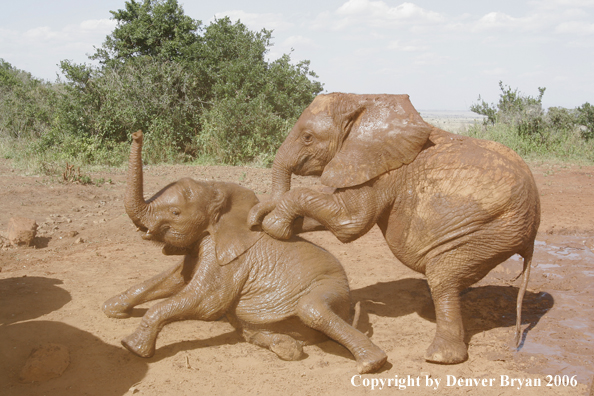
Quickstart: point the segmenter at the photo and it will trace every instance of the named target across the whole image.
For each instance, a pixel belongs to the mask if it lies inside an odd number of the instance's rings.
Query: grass
[[[66,166],[71,165],[82,170],[82,175],[91,172],[99,171],[108,167],[122,168],[126,166],[130,147],[128,143],[107,144],[91,139],[74,139],[67,136],[61,138],[59,144],[49,144],[42,138],[17,139],[4,137],[0,139],[0,157],[13,160],[13,165],[30,173],[57,177],[61,179]],[[458,133],[463,135],[500,142],[514,150],[529,163],[547,162],[560,164],[567,163],[582,165],[594,165],[594,139],[585,140],[578,129],[563,129],[545,128],[535,135],[521,136],[513,124],[498,123],[492,125],[475,124]],[[171,164],[222,165],[213,158],[205,156],[193,158],[157,142],[147,141],[144,148],[143,159],[146,164]],[[246,166],[261,167],[268,165],[270,161],[260,161],[256,160]],[[96,183],[81,176],[77,182]]]
[[[499,123],[492,125],[486,125],[475,123],[460,134],[477,138],[496,141],[514,150],[525,160],[531,162],[541,162],[572,163],[586,165],[594,165],[594,139],[586,140],[582,138],[578,129],[570,130],[561,130],[549,129],[537,136],[522,136],[517,133],[517,129],[514,125]]]

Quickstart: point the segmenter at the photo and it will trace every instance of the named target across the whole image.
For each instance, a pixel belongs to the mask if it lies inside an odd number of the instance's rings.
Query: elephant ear
[[[424,121],[412,105],[408,95],[345,95],[337,100],[340,104],[333,106],[335,122],[339,122],[345,137],[339,150],[332,160],[326,166],[321,177],[321,182],[328,186],[338,188],[350,187],[362,184],[382,174],[412,162],[422,149],[434,127]]]
[[[215,207],[214,216],[212,220],[213,228],[211,235],[214,239],[217,260],[220,265],[225,265],[230,263],[244,253],[256,243],[264,234],[263,232],[251,231],[247,222],[248,214],[251,208],[259,202],[253,191],[232,183],[216,183],[217,196],[214,198],[211,206]]]

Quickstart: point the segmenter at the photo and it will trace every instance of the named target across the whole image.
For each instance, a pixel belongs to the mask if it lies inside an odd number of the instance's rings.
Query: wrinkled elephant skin
[[[530,169],[515,152],[498,143],[451,134],[426,123],[412,105],[407,95],[360,95],[336,93],[318,96],[302,114],[278,151],[273,164],[272,200],[257,205],[250,211],[249,222],[253,228],[260,225],[271,236],[284,240],[292,235],[295,220],[306,216],[316,220],[343,242],[354,241],[378,224],[394,256],[409,267],[426,275],[435,305],[437,328],[435,337],[425,356],[428,361],[442,363],[458,363],[468,359],[461,314],[459,293],[482,278],[493,268],[516,253],[524,258],[523,277],[517,300],[516,345],[520,340],[521,304],[527,285],[535,238],[540,220],[539,195]],[[302,175],[319,175],[323,184],[336,189],[331,195],[303,188],[289,190],[292,173]]]
[[[165,299],[149,309],[134,333],[123,339],[122,345],[141,357],[151,357],[155,352],[156,337],[164,325],[173,321],[191,319],[216,320],[225,315],[236,330],[249,342],[269,349],[286,361],[302,358],[302,345],[323,340],[327,336],[344,345],[355,357],[359,373],[375,372],[385,363],[387,355],[366,336],[348,323],[351,309],[350,293],[345,272],[338,260],[321,248],[297,237],[282,242],[260,232],[251,231],[247,224],[248,211],[259,202],[252,191],[232,183],[195,181],[191,179],[183,179],[167,186],[145,203],[143,196],[141,151],[143,135],[137,131],[133,136],[125,204],[128,214],[138,227],[147,232],[142,238],[164,242],[164,254],[184,254],[183,260],[172,268],[106,301],[102,308],[108,317],[121,318],[129,316],[134,306],[157,299]]]

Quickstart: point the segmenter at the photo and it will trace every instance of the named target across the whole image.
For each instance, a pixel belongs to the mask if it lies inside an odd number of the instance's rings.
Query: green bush
[[[580,126],[581,134],[584,139],[589,140],[594,139],[594,107],[587,102],[581,106],[577,108],[577,122]]]
[[[249,163],[267,166],[271,164],[277,149],[284,139],[295,120],[285,120],[276,114],[266,100],[263,94],[256,98],[251,100],[241,96],[219,100],[207,111],[202,116],[203,131],[196,138],[197,150],[202,156],[218,162],[235,165]]]
[[[271,44],[271,30],[251,31],[240,22],[232,23],[229,18],[217,19],[207,26],[186,16],[176,0],[126,1],[124,9],[111,12],[118,25],[90,58],[99,61],[99,65],[77,64],[64,59],[60,65],[65,79],[54,84],[41,82],[7,64],[0,65],[0,106],[3,155],[13,157],[22,162],[44,164],[50,161],[68,161],[72,163],[113,165],[123,163],[127,156],[123,147],[129,144],[130,134],[140,129],[145,133],[144,161],[148,163],[190,161],[196,159],[232,164],[254,163],[269,164],[288,129],[302,111],[323,88],[305,60],[292,65],[289,53],[272,62],[265,61]],[[27,135],[33,139],[25,145],[21,140]]]
[[[31,74],[15,68],[3,59],[0,58],[0,137],[7,138],[32,138],[39,137],[51,128],[53,113],[61,86],[49,84],[31,76]]]
[[[540,104],[546,88],[539,88],[539,94],[536,98],[524,95],[500,82],[501,94],[497,105],[490,105],[479,97],[479,102],[471,106],[471,111],[487,116],[483,125],[475,125],[464,133],[468,135],[500,142],[511,148],[524,157],[534,159],[552,159],[594,162],[594,140],[590,139],[592,128],[594,124],[594,108],[587,103],[582,106],[572,110],[559,107],[552,107],[545,111]]]

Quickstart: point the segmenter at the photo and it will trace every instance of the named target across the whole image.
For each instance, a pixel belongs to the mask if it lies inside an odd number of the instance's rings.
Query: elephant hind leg
[[[302,344],[289,335],[276,333],[272,332],[252,330],[243,330],[243,336],[246,341],[255,345],[268,349],[276,354],[281,360],[293,361],[301,359],[303,356],[303,351]]]
[[[427,350],[425,356],[425,360],[436,363],[449,364],[454,364],[464,362],[468,357],[467,345],[464,341],[464,331],[461,313],[460,290],[446,281],[436,285],[429,281],[432,296],[434,301],[437,327],[435,336],[433,341]]]
[[[344,296],[337,294],[335,285],[328,287],[319,285],[300,299],[297,308],[297,314],[304,324],[327,335],[344,346],[352,353],[356,360],[359,373],[369,373],[379,370],[387,360],[387,355],[364,334],[347,323],[344,318],[348,317],[350,306],[348,295]],[[338,308],[341,315],[337,314],[333,308]]]
[[[426,266],[426,275],[435,307],[437,329],[434,340],[426,352],[425,359],[431,362],[446,364],[458,364],[468,359],[468,349],[464,339],[464,329],[461,310],[460,292],[483,278],[491,269],[511,256],[514,252],[506,251],[498,251],[497,245],[487,246],[467,243],[461,245],[455,249],[449,250],[430,259]]]

